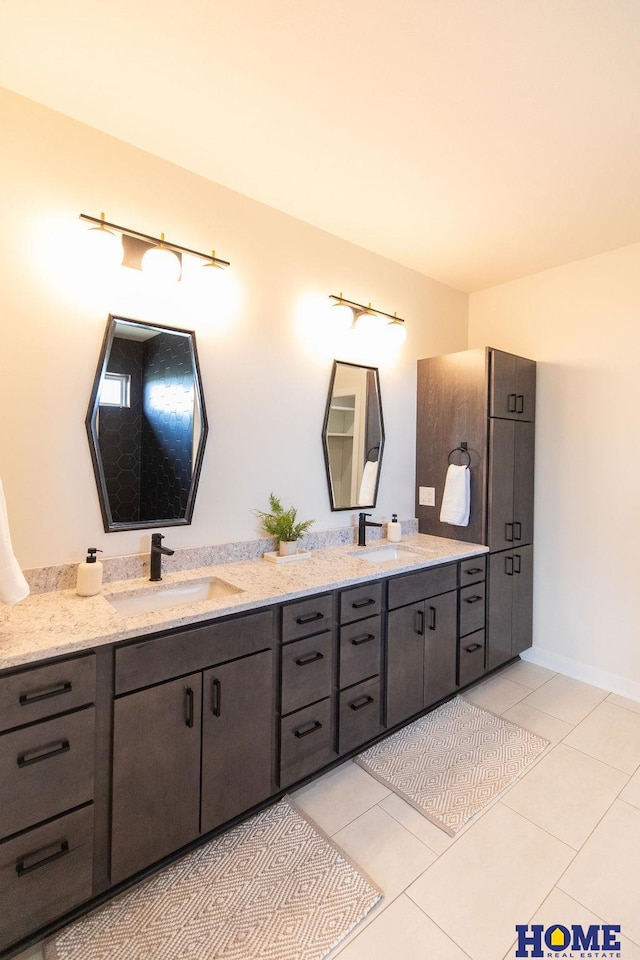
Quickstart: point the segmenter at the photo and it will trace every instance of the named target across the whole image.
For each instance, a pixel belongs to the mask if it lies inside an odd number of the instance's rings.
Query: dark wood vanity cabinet
[[[114,885],[268,798],[272,792],[272,720],[274,713],[274,687],[272,661],[272,612],[266,611],[131,643],[115,649],[115,691],[154,682],[116,697],[114,704],[111,881]],[[196,664],[200,669],[187,674],[186,670]]]
[[[485,660],[483,669],[492,669],[531,646],[532,573],[529,547],[533,541],[535,400],[536,392],[536,362],[488,347],[418,361],[417,452],[417,484],[416,509],[420,532],[461,540],[485,543],[491,551],[487,584],[487,631],[460,651],[460,677],[476,679],[481,657]],[[467,528],[441,523],[439,517],[448,462],[465,463],[468,458],[458,448],[467,443],[471,475],[471,516]],[[435,487],[435,506],[420,505],[419,487]],[[513,567],[521,566],[521,574],[505,572],[505,558],[499,557],[503,550],[513,553]],[[511,569],[512,559],[506,559],[507,572]]]
[[[91,655],[62,659],[23,670],[9,672],[0,677],[0,904],[0,949],[71,910],[92,896],[94,863],[93,804],[96,673],[95,656]]]

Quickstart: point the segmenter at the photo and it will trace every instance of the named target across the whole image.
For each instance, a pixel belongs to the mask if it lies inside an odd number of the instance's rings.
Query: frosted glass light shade
[[[387,323],[384,332],[390,346],[395,348],[401,346],[406,339],[406,329],[405,324],[401,321],[395,320]]]
[[[337,331],[344,331],[348,330],[352,327],[354,318],[354,313],[351,307],[344,303],[336,302],[329,309],[329,320],[333,328]]]
[[[94,263],[105,269],[111,269],[121,265],[123,257],[123,249],[121,236],[114,233],[102,226],[90,228],[87,233],[90,255]]]
[[[181,266],[180,261],[174,252],[164,247],[153,247],[145,253],[142,259],[142,271],[150,278],[159,282],[174,282],[180,280],[181,270]]]

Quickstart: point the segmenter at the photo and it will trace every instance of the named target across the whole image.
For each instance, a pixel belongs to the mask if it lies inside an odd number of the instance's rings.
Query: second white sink
[[[363,548],[352,553],[359,559],[374,563],[397,559],[405,558],[408,553],[411,553],[408,548],[391,545],[384,545],[379,547]]]
[[[233,595],[244,591],[234,585],[215,577],[202,580],[188,581],[164,586],[141,588],[134,592],[122,595],[114,594],[105,598],[116,611],[123,615],[133,615],[153,612],[164,609],[192,604],[203,600],[212,599]]]

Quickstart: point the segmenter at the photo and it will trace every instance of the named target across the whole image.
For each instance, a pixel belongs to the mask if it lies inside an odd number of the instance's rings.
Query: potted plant
[[[264,529],[268,534],[277,538],[279,542],[279,555],[285,556],[297,553],[297,541],[313,524],[315,520],[300,521],[296,522],[297,508],[291,507],[285,510],[277,497],[272,492],[269,496],[270,513],[257,510],[255,512],[259,518]]]

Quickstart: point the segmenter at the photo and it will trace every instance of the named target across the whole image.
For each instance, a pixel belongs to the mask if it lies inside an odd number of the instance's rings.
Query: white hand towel
[[[8,516],[2,483],[0,479],[0,602],[10,605],[15,604],[25,599],[29,594],[29,587],[20,567],[13,553],[9,529]]]
[[[468,466],[462,465],[450,464],[447,471],[439,521],[453,525],[468,526],[470,513],[470,471]]]
[[[374,504],[376,482],[378,473],[378,461],[367,461],[365,464],[359,493],[358,502],[358,506],[368,506]]]

